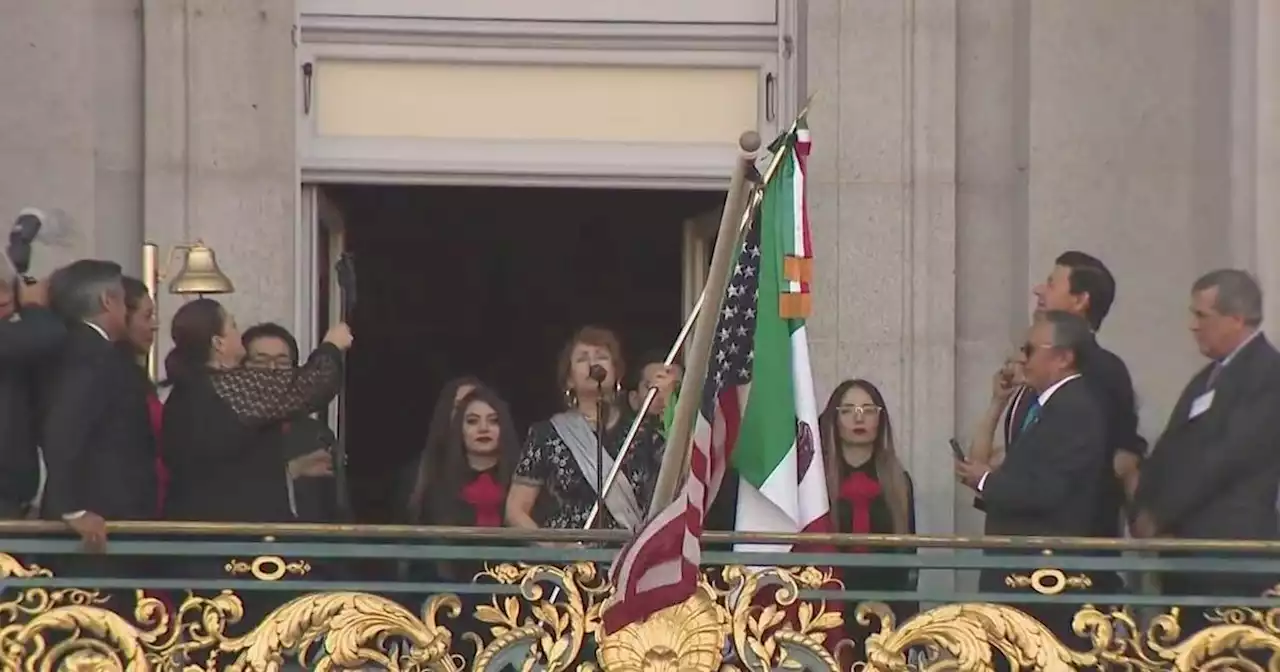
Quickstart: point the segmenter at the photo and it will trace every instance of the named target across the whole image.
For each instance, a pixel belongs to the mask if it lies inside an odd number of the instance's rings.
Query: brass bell
[[[200,242],[187,247],[181,268],[169,284],[169,291],[173,294],[226,294],[234,291],[232,281],[220,270],[213,250]]]

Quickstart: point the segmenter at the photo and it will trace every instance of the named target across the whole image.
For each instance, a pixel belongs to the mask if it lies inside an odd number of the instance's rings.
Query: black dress
[[[287,482],[287,460],[282,445],[282,420],[317,410],[334,398],[342,382],[342,355],[336,347],[326,343],[316,350],[303,367],[291,370],[240,368],[224,371],[207,371],[176,383],[164,407],[162,432],[166,463],[170,471],[170,486],[165,505],[165,518],[172,520],[258,523],[292,521]],[[271,610],[290,597],[287,593],[267,591],[239,591],[246,613],[234,630],[252,628]],[[229,558],[196,558],[176,564],[173,570],[178,576],[209,579],[246,579],[250,577],[227,575],[224,566]],[[235,541],[220,536],[218,541]]]
[[[582,472],[568,447],[549,420],[536,423],[530,427],[523,454],[515,470],[514,480],[518,483],[542,487],[542,493],[534,517],[540,527],[550,529],[582,529],[597,498],[595,486]],[[646,418],[636,435],[631,448],[623,459],[621,471],[633,484],[642,515],[648,507],[660,463],[664,442],[658,419]],[[634,414],[625,414],[605,431],[604,449],[615,460],[620,447],[634,420]],[[622,527],[607,510],[602,511],[595,524],[598,529],[614,529]]]
[[[288,497],[286,456],[281,447],[281,422],[288,418],[320,409],[335,396],[342,382],[342,358],[338,348],[325,343],[313,353],[306,365],[294,370],[241,368],[225,371],[210,371],[176,383],[164,406],[162,433],[170,476],[170,489],[164,517],[172,520],[262,522],[288,522],[293,520]]]
[[[496,468],[485,470],[469,470],[461,487],[457,488],[453,496],[444,496],[434,499],[428,498],[417,520],[426,525],[484,527],[502,527],[504,523],[504,509],[508,487]],[[472,583],[485,568],[485,560],[440,560],[406,563],[406,579],[415,582],[431,582]],[[489,639],[488,626],[474,619],[475,608],[480,604],[490,604],[492,594],[482,593],[457,593],[462,602],[462,612],[457,619],[447,622],[456,642],[461,642],[461,633],[474,632]],[[483,546],[498,546],[503,544],[496,540],[471,541],[465,540],[449,540],[442,543],[458,546],[476,545]],[[434,596],[418,594],[411,597],[405,606],[416,612],[420,610],[423,602]],[[454,647],[469,657],[469,646]]]
[[[417,519],[421,525],[477,527],[503,527],[506,496],[509,485],[503,483],[496,467],[488,470],[469,470],[464,482],[453,497],[428,498],[423,505],[423,509]],[[409,563],[407,578],[417,581],[471,582],[476,575],[484,570],[484,560],[421,562]],[[451,540],[445,543],[452,545],[472,545],[491,546],[500,545],[499,541],[486,539],[482,541]],[[433,490],[442,484],[433,484]]]
[[[841,460],[840,464],[842,476],[836,496],[841,532],[860,534],[891,534],[895,532],[891,513],[873,459],[857,467],[850,467]],[[891,567],[846,567],[839,570],[839,575],[847,591],[915,591],[918,572],[914,569]],[[844,634],[856,643],[856,661],[865,661],[864,641],[874,628],[858,625],[855,616],[856,602],[842,605],[845,619]],[[894,602],[889,604],[894,612],[899,625],[918,611],[918,602]],[[913,484],[908,474],[907,479],[908,532],[915,535],[916,529]],[[862,549],[854,547],[843,547],[841,551],[914,554],[917,550],[910,548],[891,548]]]

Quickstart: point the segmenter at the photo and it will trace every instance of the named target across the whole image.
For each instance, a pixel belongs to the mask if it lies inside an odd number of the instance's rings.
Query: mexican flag
[[[741,531],[786,532],[820,532],[829,530],[829,504],[818,432],[817,410],[805,319],[810,313],[813,249],[806,203],[805,174],[810,145],[809,133],[802,117],[795,131],[776,142],[773,151],[785,153],[775,175],[767,183],[760,211],[759,278],[752,381],[731,460],[740,478],[735,527]],[[789,550],[790,546],[739,545],[738,550],[772,551]]]

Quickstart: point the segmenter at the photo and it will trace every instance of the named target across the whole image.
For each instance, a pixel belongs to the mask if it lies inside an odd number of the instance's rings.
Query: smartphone
[[[960,444],[955,438],[951,438],[949,441],[951,448],[956,459],[960,461],[967,461],[967,456]]]

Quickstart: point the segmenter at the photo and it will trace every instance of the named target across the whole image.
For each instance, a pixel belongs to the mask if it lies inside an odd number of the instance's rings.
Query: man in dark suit
[[[42,447],[48,473],[41,514],[48,519],[63,520],[80,536],[88,550],[100,551],[106,546],[106,519],[138,520],[154,518],[156,497],[155,447],[144,388],[137,384],[136,365],[112,344],[126,335],[126,315],[121,267],[113,262],[83,259],[58,270],[50,279],[51,305],[70,325],[66,344],[58,362],[45,418]]]
[[[1044,312],[1030,328],[1024,350],[1026,384],[1035,392],[1039,410],[1008,449],[1004,461],[996,468],[972,460],[956,462],[958,480],[975,490],[986,506],[986,535],[1087,536],[1096,528],[1102,483],[1101,475],[1109,472],[1105,417],[1092,390],[1079,373],[1095,347],[1090,325],[1079,316],[1063,311],[1052,310]],[[1069,605],[1024,605],[1020,608],[1038,617],[1061,637],[1070,636],[1070,620],[1076,606]],[[979,585],[983,591],[1007,592],[1005,578],[1012,570],[996,569],[982,571]]]
[[[288,462],[286,479],[289,485],[290,507],[295,517],[302,522],[320,523],[341,522],[338,493],[333,471],[331,450],[336,444],[336,437],[324,421],[310,415],[301,415],[282,424],[280,437],[282,449]],[[299,367],[300,355],[296,339],[287,329],[277,323],[261,323],[247,329],[241,334],[246,354],[245,365],[252,368],[295,369]]]
[[[1176,404],[1165,429],[1141,471],[1135,499],[1136,514],[1132,529],[1136,536],[1168,536],[1185,539],[1271,540],[1277,538],[1277,496],[1280,480],[1280,356],[1259,329],[1263,318],[1261,289],[1248,273],[1233,268],[1210,272],[1196,281],[1191,290],[1191,331],[1201,353],[1212,361],[1193,377]],[[1274,577],[1261,574],[1167,574],[1162,577],[1165,595],[1258,596],[1275,582]],[[1184,609],[1186,628],[1203,624],[1202,608]]]
[[[1136,483],[1137,469],[1148,445],[1138,433],[1138,418],[1132,380],[1126,365],[1119,357],[1094,341],[1089,354],[1080,364],[1084,379],[1105,416],[1107,449],[1115,476],[1102,476],[1101,499],[1096,526],[1087,536],[1119,537],[1126,489],[1131,492]],[[1102,261],[1083,252],[1071,250],[1061,254],[1045,281],[1034,288],[1037,315],[1054,310],[1069,312],[1084,318],[1095,334],[1108,315],[1116,294],[1115,279]],[[1039,412],[1038,395],[1020,381],[1019,362],[1011,362],[995,376],[992,403],[975,433],[971,454],[974,462],[1000,463],[993,439],[998,422],[1004,421],[1004,446],[1014,445],[1022,431]],[[1110,574],[1098,577],[1108,589],[1119,589],[1118,577]],[[975,506],[982,509],[981,499],[975,499]]]
[[[37,493],[40,475],[37,441],[39,430],[39,412],[37,402],[37,379],[43,366],[57,354],[67,331],[62,321],[44,306],[47,299],[47,283],[43,281],[32,284],[24,284],[8,258],[0,256],[0,518],[22,518]]]

